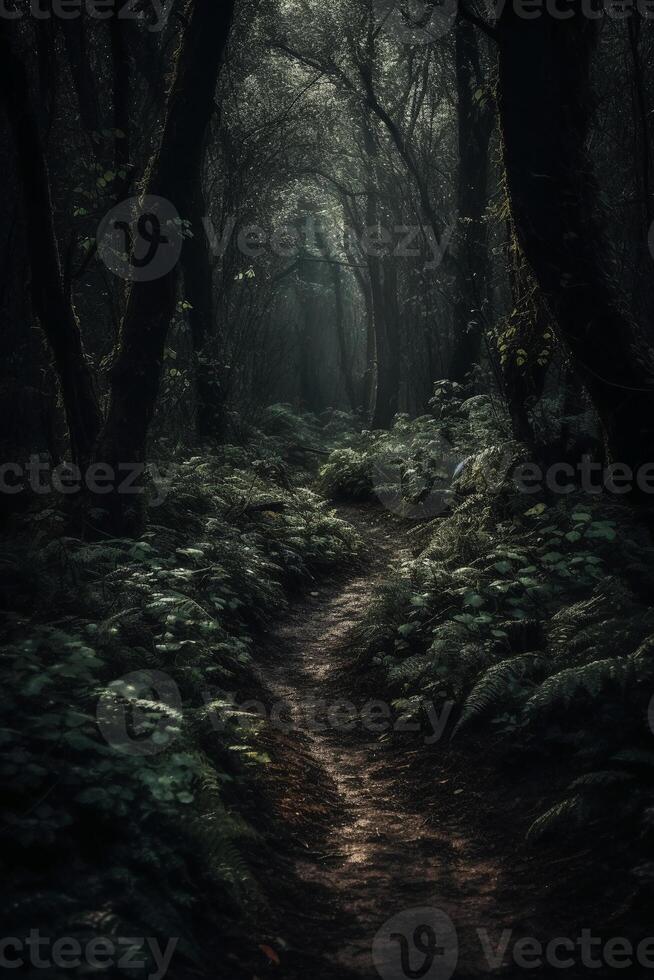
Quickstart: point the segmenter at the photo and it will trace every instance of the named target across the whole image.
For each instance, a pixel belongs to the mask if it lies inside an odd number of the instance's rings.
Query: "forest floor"
[[[271,760],[267,780],[275,814],[291,832],[295,842],[277,887],[280,912],[263,948],[277,976],[318,980],[398,980],[411,976],[433,978],[552,976],[552,965],[516,965],[512,951],[520,938],[578,937],[591,925],[594,933],[617,935],[606,910],[612,903],[595,891],[589,851],[562,855],[560,850],[531,853],[520,838],[546,774],[500,774],[483,752],[462,754],[428,734],[430,748],[397,732],[382,737],[363,723],[366,703],[379,699],[357,669],[354,638],[378,592],[396,564],[412,554],[410,526],[375,506],[341,507],[338,515],[356,527],[367,547],[366,563],[346,576],[320,584],[306,599],[299,599],[278,625],[270,643],[261,679],[271,707],[284,705],[283,718],[293,717],[293,725],[269,724],[265,736]],[[326,707],[346,704],[357,707],[357,724],[346,725],[346,717],[335,712],[327,723]],[[563,970],[569,976],[605,976],[604,970],[575,964]],[[429,934],[418,930],[431,922],[438,939],[435,959],[429,952]],[[570,878],[585,882],[581,890],[570,888]],[[404,935],[410,959],[401,962]]]

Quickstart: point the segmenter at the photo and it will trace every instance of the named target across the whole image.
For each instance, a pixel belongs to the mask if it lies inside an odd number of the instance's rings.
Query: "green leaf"
[[[512,565],[507,561],[502,561],[495,563],[493,567],[502,574],[506,574],[512,572]]]

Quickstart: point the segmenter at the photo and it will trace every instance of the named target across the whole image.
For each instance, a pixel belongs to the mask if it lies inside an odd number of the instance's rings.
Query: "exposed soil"
[[[272,762],[268,778],[273,810],[297,842],[288,861],[288,891],[283,889],[276,937],[270,939],[271,967],[278,976],[310,980],[398,980],[411,976],[440,980],[486,976],[612,976],[618,973],[575,966],[561,970],[516,968],[508,955],[503,965],[490,963],[480,929],[493,955],[504,930],[511,930],[511,946],[521,936],[577,938],[584,927],[594,926],[594,935],[625,935],[611,930],[606,911],[627,896],[593,893],[592,857],[588,854],[530,853],[522,843],[536,795],[547,796],[549,776],[534,778],[533,793],[521,773],[521,796],[514,792],[510,773],[497,773],[497,760],[486,759],[483,745],[476,759],[440,745],[427,752],[422,744],[370,730],[370,716],[360,714],[367,700],[356,683],[350,639],[383,581],[410,547],[409,529],[384,512],[370,508],[343,508],[342,516],[356,526],[369,546],[365,566],[353,571],[346,579],[321,586],[282,620],[271,643],[262,683],[272,703],[285,704],[282,720],[292,719],[292,730],[284,732],[272,724],[267,733]],[[432,969],[420,972],[429,962],[428,933],[414,931],[431,923],[440,941]],[[351,715],[327,715],[327,709],[346,700],[360,711],[355,724]],[[564,882],[586,868],[587,894],[574,893]],[[411,956],[402,965],[400,935],[405,935]],[[453,921],[459,946],[447,931],[441,912]],[[428,943],[423,954],[413,944]]]

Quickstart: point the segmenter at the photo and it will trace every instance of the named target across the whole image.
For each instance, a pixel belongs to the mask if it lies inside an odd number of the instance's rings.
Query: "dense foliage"
[[[334,490],[359,497],[360,475],[373,471],[380,444],[408,428],[403,457],[413,467],[422,455],[418,444],[426,429],[436,439],[442,424],[471,455],[452,485],[448,513],[418,528],[419,554],[406,560],[371,611],[363,631],[361,667],[372,672],[400,708],[419,717],[428,705],[453,703],[447,734],[453,745],[481,744],[525,767],[558,765],[569,787],[558,787],[560,798],[533,821],[528,837],[587,835],[589,828],[622,844],[626,862],[647,884],[654,796],[652,734],[654,554],[649,532],[627,504],[577,490],[562,496],[543,490],[525,494],[515,476],[527,450],[500,440],[502,425],[495,428],[495,441],[489,443],[489,429],[479,425],[479,400],[449,400],[446,417],[399,422],[390,436],[377,434],[361,438],[356,470],[343,467],[343,480]],[[332,462],[321,472],[331,485]]]
[[[214,956],[238,949],[241,961],[255,957],[253,917],[267,897],[250,865],[255,854],[267,848],[252,796],[258,769],[268,761],[251,734],[220,708],[234,690],[256,684],[256,662],[267,626],[285,609],[289,595],[311,584],[314,577],[354,560],[359,546],[356,534],[281,463],[282,454],[300,437],[314,442],[324,430],[313,420],[295,419],[282,407],[270,409],[263,423],[274,436],[258,430],[247,443],[169,465],[159,507],[151,506],[147,528],[139,538],[88,542],[59,534],[56,512],[41,511],[37,536],[31,520],[8,541],[2,556],[1,581],[6,637],[0,654],[5,681],[0,698],[4,793],[1,830],[9,908],[6,923],[12,935],[27,935],[36,922],[45,934],[80,937],[150,936],[181,937],[175,976],[192,967],[208,971]],[[125,737],[126,721],[138,710],[135,730]]]

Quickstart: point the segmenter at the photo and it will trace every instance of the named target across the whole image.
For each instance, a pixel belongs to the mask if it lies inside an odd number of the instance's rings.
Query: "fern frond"
[[[527,832],[526,839],[530,841],[539,841],[559,833],[568,834],[583,826],[588,812],[584,799],[580,794],[557,803],[534,821]]]
[[[593,789],[598,790],[612,787],[619,783],[630,782],[635,778],[633,775],[620,770],[603,770],[584,774],[573,781],[568,788],[572,791],[587,789]]]
[[[401,662],[393,666],[388,673],[388,678],[390,682],[412,682],[419,681],[422,676],[427,672],[432,662],[431,657],[420,654],[412,656]]]
[[[452,739],[465,727],[499,707],[514,699],[517,691],[524,689],[529,680],[535,676],[542,667],[542,658],[536,654],[526,654],[521,656],[503,661],[487,670],[468,696],[461,716],[452,734]]]
[[[612,688],[619,692],[625,689],[634,676],[633,665],[627,660],[608,659],[592,662],[580,667],[568,668],[550,677],[542,683],[538,690],[528,701],[525,707],[526,715],[533,720],[545,714],[568,709],[573,701],[579,696],[584,696],[590,700],[595,700],[604,690]]]

